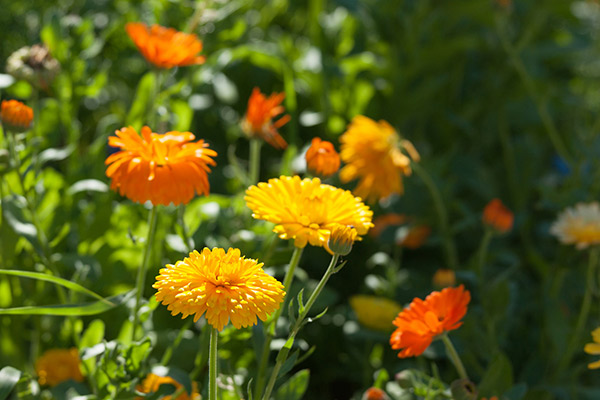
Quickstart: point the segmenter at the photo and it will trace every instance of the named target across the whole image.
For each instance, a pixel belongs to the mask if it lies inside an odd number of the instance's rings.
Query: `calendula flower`
[[[412,172],[409,155],[416,163],[421,158],[411,142],[401,139],[393,127],[385,121],[376,122],[364,116],[355,116],[345,132],[340,138],[341,148],[340,156],[346,165],[340,170],[340,178],[344,183],[355,179],[359,179],[358,185],[354,191],[356,195],[371,201],[385,198],[394,193],[403,194],[403,175],[409,176]],[[408,157],[403,151],[407,151]]]
[[[327,177],[336,173],[340,166],[340,158],[332,143],[328,141],[324,141],[317,137],[312,139],[311,145],[305,155],[307,165],[307,169],[311,171],[316,175],[323,177]]]
[[[371,387],[365,392],[363,396],[363,400],[385,400],[389,399],[389,398],[384,391],[380,389],[375,387]]]
[[[600,205],[597,201],[590,203],[579,203],[573,207],[568,208],[560,214],[555,222],[551,225],[550,232],[557,237],[563,244],[575,244],[576,248],[581,250],[593,245],[600,243]]]
[[[400,231],[400,235],[397,239],[397,244],[403,247],[411,249],[416,249],[422,246],[428,238],[431,231],[431,227],[424,225],[411,225],[413,226],[408,226],[404,229]]]
[[[192,142],[195,138],[192,133],[172,131],[165,134],[152,133],[150,127],[144,126],[140,136],[131,126],[116,131],[116,136],[109,137],[109,146],[120,147],[120,151],[109,156],[105,162],[107,166],[106,175],[112,179],[110,187],[134,201],[142,203],[148,201],[155,205],[186,204],[193,198],[195,193],[208,195],[210,188],[207,175],[210,171],[209,166],[217,165],[212,158],[218,155],[202,140]]]
[[[493,396],[488,399],[490,400],[499,400],[497,396]],[[488,400],[487,398],[483,397],[479,400]]]
[[[435,337],[449,331],[456,329],[462,325],[461,320],[466,313],[468,304],[470,300],[470,293],[464,289],[463,284],[456,288],[445,288],[440,292],[434,291],[423,300],[415,298],[408,307],[400,312],[393,322],[397,328],[390,337],[390,343],[393,350],[400,350],[398,357],[403,358],[420,355],[427,349]]]
[[[351,252],[353,244],[356,241],[358,233],[353,227],[349,226],[341,225],[337,225],[332,228],[331,233],[329,239],[327,243],[326,249],[332,253],[338,254],[343,256],[347,255]]]
[[[182,386],[179,382],[168,376],[159,376],[150,372],[138,387],[135,389],[141,393],[150,394],[158,391],[161,385],[165,384],[174,386],[176,390],[180,389]],[[200,400],[201,396],[198,392],[197,386],[195,382],[193,382],[193,393],[190,395],[185,391],[174,399],[169,395],[160,398],[163,400]],[[136,397],[136,400],[143,400],[145,397]]]
[[[18,79],[26,80],[33,85],[42,89],[47,89],[59,72],[60,66],[57,60],[52,57],[47,47],[43,44],[36,44],[30,47],[28,46],[21,48],[10,55],[7,60],[6,65],[7,73]]]
[[[381,296],[363,295],[357,295],[350,298],[350,304],[360,324],[370,329],[379,331],[390,332],[393,328],[392,321],[402,309],[401,305],[392,300]]]
[[[291,177],[282,176],[277,179],[271,179],[267,182],[261,182],[256,186],[251,186],[246,192],[245,200],[248,207],[252,210],[254,218],[269,221],[276,224],[273,230],[283,239],[293,239],[296,247],[303,248],[309,243],[314,246],[324,246],[330,237],[332,229],[340,225],[352,227],[356,230],[357,235],[364,235],[372,225],[371,221],[372,211],[358,198],[353,196],[351,192],[321,183],[320,178],[302,179],[298,176]]]
[[[16,132],[21,132],[29,129],[33,120],[33,110],[22,102],[15,100],[2,100],[0,107],[0,119],[5,129]]]
[[[193,34],[189,34],[154,24],[150,27],[143,23],[135,22],[137,23],[128,23],[125,28],[128,34],[147,61],[160,68],[172,68],[178,66],[185,66],[205,63],[205,57],[198,54],[202,51],[203,43]]]
[[[594,343],[589,343],[585,345],[584,350],[587,354],[596,355],[600,355],[600,326],[591,332]],[[600,368],[600,360],[587,364],[589,369],[596,369]]]
[[[70,349],[52,349],[48,350],[36,361],[35,368],[39,383],[43,385],[55,386],[68,380],[73,380],[81,383],[84,379],[80,369],[80,360],[77,348]]]
[[[456,285],[456,275],[454,271],[450,269],[441,268],[436,271],[434,275],[432,280],[434,286],[441,288],[452,286]]]
[[[514,214],[498,199],[492,199],[486,206],[483,212],[482,219],[484,223],[495,230],[499,233],[506,233],[512,229],[514,218]]]
[[[248,102],[247,112],[241,123],[242,130],[248,137],[262,139],[277,149],[286,149],[287,143],[279,134],[276,130],[291,120],[289,115],[285,115],[276,121],[273,121],[274,118],[285,111],[281,103],[285,97],[285,93],[273,93],[268,98],[260,92],[259,88],[255,87],[253,90]]]
[[[285,294],[281,283],[264,272],[262,268],[263,264],[255,260],[242,257],[239,249],[230,249],[226,252],[221,248],[208,249],[204,248],[202,252],[194,251],[182,261],[178,261],[174,266],[170,264],[161,269],[153,288],[157,289],[156,299],[166,305],[173,315],[182,314],[182,319],[194,313],[194,323],[206,312],[206,321],[220,332],[230,319],[235,328],[240,329],[257,323],[257,317],[263,321],[280,306]]]

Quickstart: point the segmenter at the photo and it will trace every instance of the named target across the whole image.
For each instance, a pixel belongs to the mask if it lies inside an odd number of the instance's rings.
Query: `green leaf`
[[[136,372],[140,370],[143,361],[147,359],[149,354],[152,349],[152,343],[149,337],[140,342],[133,342],[126,352],[126,365],[128,370]]]
[[[298,313],[299,311],[299,315],[302,315],[305,309],[305,306],[303,302],[303,294],[304,288],[302,288],[299,292],[297,298],[297,299],[299,307]]]
[[[171,103],[172,112],[176,119],[174,124],[172,130],[179,131],[188,131],[191,125],[193,116],[193,111],[187,102],[180,100],[173,100]]]
[[[6,366],[0,370],[0,400],[6,400],[13,389],[19,380],[21,376],[22,372],[10,366]]]
[[[306,391],[308,386],[310,373],[308,369],[305,369],[298,372],[292,376],[289,380],[278,388],[276,398],[279,400],[300,400],[303,396]]]
[[[0,274],[16,276],[50,282],[66,288],[70,290],[88,295],[97,299],[109,306],[115,306],[111,302],[101,296],[90,290],[74,282],[58,277],[42,273],[14,270],[0,270]]]
[[[492,396],[506,391],[513,386],[513,372],[511,363],[507,356],[503,353],[499,353],[490,364],[480,383],[479,388],[481,396]]]
[[[142,76],[137,88],[136,94],[126,120],[127,124],[132,126],[139,130],[144,123],[147,116],[147,111],[150,107],[150,103],[154,100],[152,94],[154,92],[155,82],[155,74],[151,71]]]

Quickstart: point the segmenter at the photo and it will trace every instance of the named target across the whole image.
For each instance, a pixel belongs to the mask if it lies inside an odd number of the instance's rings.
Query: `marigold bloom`
[[[326,249],[333,254],[333,253],[338,254],[343,256],[347,255],[351,252],[353,244],[356,241],[358,233],[353,227],[349,226],[341,225],[337,225],[332,228],[330,236],[326,246]]]
[[[431,232],[431,227],[424,225],[416,225],[408,227],[398,241],[398,245],[407,248],[412,249],[416,249],[422,246],[425,242],[429,236]]]
[[[461,320],[466,313],[470,297],[469,291],[464,290],[464,285],[454,288],[445,288],[440,292],[434,291],[423,300],[415,298],[407,308],[400,312],[393,322],[397,328],[390,337],[390,343],[393,350],[400,350],[398,357],[405,358],[422,354],[432,342],[435,337],[448,331],[456,329],[462,325]]]
[[[570,207],[560,213],[556,221],[551,225],[550,232],[557,237],[563,244],[575,244],[576,248],[581,250],[593,245],[600,243],[600,205],[597,201],[590,203],[579,203],[573,207]]]
[[[195,193],[199,195],[208,195],[210,188],[207,175],[210,170],[209,166],[217,165],[212,158],[218,155],[202,140],[193,143],[194,137],[193,133],[172,131],[165,134],[152,133],[150,127],[144,126],[141,132],[141,136],[131,127],[123,128],[116,131],[116,136],[109,137],[109,146],[122,148],[119,152],[110,155],[105,162],[107,166],[106,174],[111,180],[111,189],[115,190],[136,202],[151,201],[153,205],[186,204],[193,198]]]
[[[380,389],[375,387],[371,387],[364,393],[363,398],[365,400],[384,400],[388,399],[388,397],[383,390]]]
[[[52,349],[48,350],[36,361],[35,368],[39,383],[43,385],[55,386],[70,379],[81,383],[84,379],[80,369],[80,360],[78,351],[75,347],[70,349]]]
[[[126,24],[125,30],[147,61],[160,68],[172,68],[178,66],[185,66],[204,63],[206,57],[198,55],[202,50],[203,44],[194,34],[189,34],[154,24],[150,27],[143,23],[136,22]]]
[[[350,304],[360,324],[372,330],[388,332],[393,329],[392,321],[402,309],[401,305],[392,300],[381,296],[361,295],[357,295],[350,298]]]
[[[0,107],[0,119],[5,128],[12,131],[19,132],[29,129],[33,120],[33,110],[20,101],[14,100],[2,100]]]
[[[482,219],[484,223],[500,233],[506,233],[512,229],[514,219],[514,215],[499,199],[495,198],[488,203],[484,209]]]
[[[358,185],[354,191],[356,195],[371,201],[385,198],[394,193],[403,194],[403,188],[402,175],[411,175],[412,171],[410,164],[412,158],[416,163],[421,158],[411,142],[401,139],[393,127],[383,120],[378,122],[361,115],[354,117],[346,132],[340,137],[341,149],[340,156],[346,164],[340,172],[340,178],[344,183],[355,179],[359,179]],[[403,150],[407,152],[409,156],[404,154]]]
[[[497,396],[493,396],[488,399],[490,400],[499,400]],[[488,400],[487,398],[483,397],[479,400]]]
[[[600,355],[600,326],[591,332],[594,343],[589,343],[585,345],[584,350],[585,353],[593,355]],[[600,368],[600,360],[587,364],[589,369],[596,369]]]
[[[277,129],[286,124],[291,119],[289,115],[284,115],[278,120],[274,122],[273,118],[285,111],[281,103],[285,97],[285,93],[273,93],[268,98],[260,92],[259,88],[255,87],[253,90],[248,102],[247,112],[241,123],[242,129],[248,137],[262,139],[277,149],[286,149],[287,143],[279,134]]]
[[[180,383],[168,376],[159,376],[150,372],[138,387],[136,387],[137,391],[147,394],[153,393],[159,390],[160,386],[164,384],[173,385],[177,390],[183,386]],[[193,382],[193,392],[190,397],[185,391],[174,399],[173,400],[200,400],[201,397],[197,390],[197,386],[195,382]],[[161,397],[162,400],[172,400],[172,395]],[[136,397],[136,400],[143,400],[145,397]]]
[[[450,269],[441,268],[436,271],[432,279],[434,286],[442,288],[453,286],[456,284],[456,275],[454,271]]]
[[[245,199],[248,207],[252,210],[254,218],[269,221],[276,224],[273,230],[283,239],[294,239],[295,246],[302,248],[309,243],[314,246],[324,246],[327,242],[334,227],[340,225],[353,227],[359,235],[365,235],[371,226],[372,211],[358,198],[353,196],[351,192],[321,183],[320,178],[302,179],[298,176],[291,177],[283,176],[250,187],[246,192]]]
[[[255,260],[242,257],[239,249],[230,249],[226,252],[221,248],[208,249],[204,248],[201,253],[194,251],[182,261],[178,261],[174,266],[170,264],[161,269],[153,288],[157,289],[156,299],[166,305],[173,315],[182,314],[182,319],[194,313],[194,323],[206,312],[206,321],[220,332],[230,319],[236,329],[256,324],[257,316],[263,321],[280,306],[285,294],[281,283],[264,272],[262,268],[263,264]]]
[[[313,138],[310,146],[305,155],[307,165],[307,169],[322,177],[327,177],[336,173],[340,166],[340,158],[332,143],[328,141],[322,141],[319,137]]]

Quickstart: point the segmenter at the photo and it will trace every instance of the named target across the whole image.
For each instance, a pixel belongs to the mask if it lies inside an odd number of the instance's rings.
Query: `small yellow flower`
[[[281,283],[264,272],[262,268],[263,264],[255,260],[242,257],[239,249],[230,249],[226,252],[221,248],[208,249],[204,248],[202,252],[194,251],[182,261],[178,261],[174,266],[170,264],[161,269],[153,288],[157,289],[156,299],[166,305],[173,315],[182,314],[182,319],[194,313],[194,323],[206,312],[206,321],[220,332],[229,320],[238,329],[256,324],[258,317],[263,321],[280,306],[285,294]]]
[[[600,203],[596,202],[590,203],[579,203],[573,207],[568,208],[560,214],[555,222],[551,225],[550,232],[557,237],[563,244],[575,244],[576,248],[580,250],[600,243]]]
[[[454,270],[441,268],[436,271],[434,275],[432,280],[434,285],[438,288],[443,288],[453,286],[456,284],[456,276]]]
[[[80,369],[80,361],[78,351],[75,347],[70,349],[51,349],[46,351],[37,361],[35,365],[36,374],[38,375],[38,380],[41,385],[55,386],[70,379],[81,383],[84,379]]]
[[[587,354],[596,355],[600,355],[600,326],[591,332],[594,343],[589,343],[585,345],[584,350]],[[596,369],[600,368],[600,360],[588,364],[588,369]]]
[[[350,298],[350,304],[360,323],[366,327],[373,330],[388,332],[394,329],[392,322],[402,309],[402,306],[395,302],[384,297],[367,295],[357,295]]]
[[[158,391],[161,385],[166,384],[173,385],[176,389],[176,390],[182,387],[182,385],[169,376],[159,376],[150,372],[140,385],[135,388],[142,393],[149,394]],[[195,382],[193,384],[193,392],[190,397],[185,391],[174,400],[200,400],[201,397],[197,390],[197,386]],[[172,396],[165,396],[160,398],[163,400],[172,400]],[[143,400],[145,397],[136,397],[136,400]]]
[[[338,254],[344,256],[349,254],[352,249],[352,245],[357,239],[359,240],[362,238],[357,237],[357,231],[353,227],[342,225],[338,225],[332,228],[331,234],[329,238],[328,243],[326,248],[333,253]]]

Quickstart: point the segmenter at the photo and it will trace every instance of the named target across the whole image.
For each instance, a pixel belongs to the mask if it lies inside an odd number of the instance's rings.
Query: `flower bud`
[[[331,234],[328,241],[327,248],[333,253],[344,256],[349,254],[352,249],[352,246],[355,240],[357,240],[357,231],[353,227],[338,224],[332,229]]]

